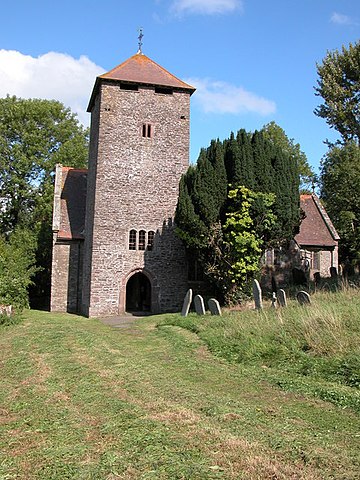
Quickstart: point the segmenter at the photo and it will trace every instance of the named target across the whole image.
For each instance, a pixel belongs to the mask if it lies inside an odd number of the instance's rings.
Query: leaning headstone
[[[273,292],[272,295],[272,300],[271,307],[276,309],[277,307],[277,301],[276,292]]]
[[[306,305],[311,304],[310,295],[305,291],[299,291],[296,296],[298,301],[300,305]]]
[[[192,289],[189,289],[186,294],[184,299],[181,315],[182,316],[186,317],[188,315],[192,299],[193,294]]]
[[[277,297],[278,304],[282,307],[287,307],[287,301],[286,294],[285,290],[281,289],[279,289]]]
[[[220,316],[222,315],[220,306],[219,302],[215,299],[214,298],[210,298],[208,302],[208,306],[211,313],[211,315],[215,315]]]
[[[259,283],[258,280],[254,279],[253,282],[253,293],[255,304],[255,308],[258,309],[262,309],[263,305],[262,304],[262,291]]]
[[[205,312],[204,301],[201,295],[196,295],[194,299],[194,303],[196,312],[198,315],[205,315]]]

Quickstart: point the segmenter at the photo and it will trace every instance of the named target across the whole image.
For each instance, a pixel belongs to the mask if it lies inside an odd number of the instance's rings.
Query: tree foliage
[[[326,205],[327,211],[335,226],[341,238],[340,247],[340,258],[343,262],[347,257],[360,263],[360,149],[355,141],[351,141],[344,145],[335,145],[331,147],[322,161],[321,180],[321,196]]]
[[[207,149],[202,149],[196,166],[191,166],[180,182],[180,193],[175,218],[178,233],[186,245],[199,260],[210,280],[226,295],[224,289],[229,293],[229,285],[235,284],[240,289],[244,288],[244,282],[255,274],[254,257],[258,265],[261,254],[266,247],[288,241],[292,238],[299,224],[299,182],[298,165],[286,150],[270,139],[263,130],[249,133],[241,129],[236,135],[231,134],[229,139],[222,142],[213,140]]]
[[[36,255],[38,268],[36,283],[36,294],[48,293],[50,284],[50,270],[52,239],[51,231],[53,192],[53,172],[57,163],[62,163],[69,166],[82,167],[86,165],[88,150],[88,130],[83,128],[73,114],[58,101],[34,99],[29,100],[8,96],[0,100],[0,233],[8,237],[18,228],[28,229],[36,234],[38,247]]]
[[[276,221],[276,217],[271,210],[275,200],[275,193],[256,193],[242,185],[229,191],[228,195],[229,207],[226,213],[226,219],[223,225],[219,222],[215,223],[210,229],[209,244],[211,248],[205,262],[205,268],[225,300],[229,303],[239,299],[238,295],[242,293],[249,280],[259,271],[259,258],[263,251],[263,247],[266,236]],[[244,287],[239,290],[238,285]]]
[[[342,138],[335,144],[328,143],[329,149],[322,162],[321,171],[321,197],[333,222],[341,237],[340,246],[340,260],[343,261],[348,258],[352,260],[360,261],[360,133],[360,40],[354,44],[349,44],[347,49],[344,45],[341,51],[328,52],[321,65],[317,66],[319,78],[315,89],[317,95],[323,97],[324,103],[315,110],[315,114],[325,119],[327,123],[339,133]]]
[[[295,139],[289,139],[283,129],[273,121],[264,126],[262,130],[266,138],[273,142],[276,146],[288,154],[292,160],[298,167],[300,178],[300,193],[310,193],[315,181],[315,174],[312,168],[309,164],[305,153],[302,151],[299,143],[295,143]]]
[[[46,212],[51,211],[52,181],[52,176],[56,163],[65,163],[69,166],[85,166],[87,155],[88,135],[86,130],[79,124],[75,116],[59,102],[55,101],[35,99],[22,99],[10,96],[0,99],[0,197],[1,201],[0,218],[0,232],[9,233],[19,224],[28,224],[33,222],[33,214],[37,208],[40,217]]]
[[[36,236],[28,230],[16,228],[6,240],[4,236],[0,236],[0,304],[12,305],[20,309],[28,307],[28,287],[32,282],[32,278],[37,269],[35,265]]]
[[[338,131],[344,142],[355,140],[359,145],[360,137],[360,40],[354,44],[350,43],[347,49],[344,45],[340,53],[338,50],[333,51],[329,51],[323,60],[322,64],[317,65],[317,69],[319,78],[315,90],[317,95],[323,97],[324,103],[316,108],[315,114],[322,118],[324,118],[330,127]]]

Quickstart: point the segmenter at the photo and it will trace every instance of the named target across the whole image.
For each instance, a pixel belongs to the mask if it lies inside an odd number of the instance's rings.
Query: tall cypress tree
[[[236,136],[232,133],[229,138],[223,142],[214,139],[207,149],[202,149],[196,166],[190,167],[180,183],[180,195],[175,219],[178,226],[179,235],[184,239],[185,243],[203,262],[206,270],[206,263],[210,258],[212,262],[218,257],[224,237],[224,226],[230,212],[234,211],[234,204],[228,196],[230,189],[245,187],[252,190],[253,201],[252,212],[259,226],[257,230],[263,248],[293,238],[299,223],[299,181],[298,166],[286,152],[265,136],[262,131],[256,131],[252,134],[241,129]],[[262,228],[261,219],[271,212],[265,212],[261,196],[256,192],[275,194],[275,199],[272,203],[271,209],[278,219],[271,224],[271,228]]]
[[[240,162],[240,169],[241,175],[239,178],[235,178],[230,182],[235,185],[243,185],[249,188],[253,189],[255,185],[255,178],[256,176],[254,168],[254,158],[253,151],[251,143],[251,134],[247,133],[244,129],[238,131],[236,139],[238,145]]]

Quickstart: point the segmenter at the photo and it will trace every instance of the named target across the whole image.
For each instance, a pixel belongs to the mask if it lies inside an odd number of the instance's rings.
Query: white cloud
[[[264,116],[274,113],[276,110],[276,106],[275,102],[266,99],[254,93],[247,91],[242,87],[233,85],[220,81],[214,81],[207,79],[203,79],[193,78],[186,81],[197,89],[194,95],[194,103],[197,103],[205,113],[231,114],[254,113]]]
[[[17,51],[5,50],[0,50],[0,97],[4,97],[8,94],[24,98],[34,98],[53,99],[61,101],[65,106],[70,107],[73,112],[78,114],[79,120],[86,126],[89,122],[89,115],[86,110],[96,76],[105,72],[102,68],[89,60],[85,55],[77,59],[63,53],[49,52],[36,58]]]
[[[357,22],[349,16],[335,12],[331,15],[330,21],[333,23],[340,25],[358,25],[358,22]]]
[[[208,15],[229,13],[233,12],[237,10],[242,10],[242,0],[174,0],[172,4],[171,10],[179,15],[188,13],[191,14],[203,14]]]

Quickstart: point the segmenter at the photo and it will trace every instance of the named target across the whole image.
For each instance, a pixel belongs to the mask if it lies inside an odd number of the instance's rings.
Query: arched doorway
[[[125,306],[127,312],[151,312],[151,285],[150,281],[146,275],[140,272],[137,272],[130,277],[126,285],[126,308]]]

